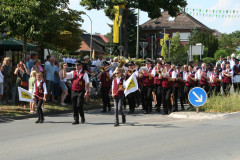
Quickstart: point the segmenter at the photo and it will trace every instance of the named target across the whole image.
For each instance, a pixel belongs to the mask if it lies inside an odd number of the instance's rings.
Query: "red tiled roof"
[[[99,35],[107,44],[109,41],[109,39],[107,37],[103,35]]]

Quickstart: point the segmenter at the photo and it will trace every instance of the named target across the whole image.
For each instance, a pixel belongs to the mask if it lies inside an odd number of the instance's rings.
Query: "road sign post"
[[[207,99],[207,95],[204,89],[203,89],[199,87],[194,87],[196,88],[191,89],[188,95],[189,102],[195,107],[196,107],[197,111],[198,114],[199,112],[199,107],[204,105]]]

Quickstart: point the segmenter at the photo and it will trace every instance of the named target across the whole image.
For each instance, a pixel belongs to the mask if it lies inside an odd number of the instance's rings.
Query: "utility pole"
[[[138,8],[138,12],[137,25],[137,37],[136,50],[136,59],[140,58],[139,57],[139,10]]]

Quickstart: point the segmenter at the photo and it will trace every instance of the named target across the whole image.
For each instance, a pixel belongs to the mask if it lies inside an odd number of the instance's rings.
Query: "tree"
[[[220,57],[222,58],[226,58],[228,55],[229,57],[229,55],[226,50],[220,49],[219,51],[218,49],[214,55],[214,58],[217,62]]]
[[[211,32],[207,31],[198,31],[197,29],[193,29],[191,34],[189,38],[189,42],[188,45],[196,45],[197,43],[201,43],[206,47],[208,48],[208,53],[203,55],[203,57],[214,57],[214,52],[215,54],[216,50],[218,50],[219,45],[218,44],[218,39],[214,37],[214,36]]]
[[[90,0],[92,1],[86,0],[82,0],[79,5],[85,6],[87,10],[96,9],[104,9],[106,14],[109,18],[113,20],[114,16],[114,14],[116,11],[114,8],[115,5],[123,5],[126,7],[123,11],[123,16],[122,20],[123,28],[123,32],[124,52],[124,56],[128,57],[128,30],[127,30],[129,11],[130,8],[137,9],[147,12],[149,17],[153,19],[161,16],[161,13],[162,9],[168,11],[171,16],[176,16],[178,15],[180,11],[178,7],[182,7],[187,5],[187,4],[186,0],[157,0],[151,0],[150,2],[145,0],[107,0],[109,1],[103,0]]]
[[[188,61],[187,60],[188,55],[185,48],[180,42],[180,36],[178,32],[172,39],[172,41],[170,49],[170,59],[172,63],[177,64],[184,64]]]
[[[9,37],[18,37],[22,38],[24,43],[23,47],[23,51],[26,55],[26,50],[27,40],[34,40],[41,43],[42,46],[50,46],[53,48],[58,48],[57,44],[63,45],[64,44],[76,44],[75,41],[80,39],[76,39],[76,36],[79,36],[80,26],[79,21],[81,21],[80,14],[82,13],[68,9],[68,0],[21,0],[2,0],[0,2],[1,18],[0,27],[2,28],[7,26],[10,27],[10,33]],[[67,41],[72,37],[74,39],[71,41]],[[79,32],[74,36],[75,33],[71,33],[77,31]],[[60,44],[61,40],[66,43]],[[49,36],[47,40],[46,36]],[[72,34],[72,36],[69,35]]]

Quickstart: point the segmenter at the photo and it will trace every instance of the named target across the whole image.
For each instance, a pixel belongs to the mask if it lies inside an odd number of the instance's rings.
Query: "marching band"
[[[128,100],[129,108],[129,114],[133,114],[135,112],[135,108],[141,103],[146,115],[150,113],[154,110],[152,104],[154,100],[156,112],[160,112],[161,107],[162,105],[162,114],[167,115],[173,112],[179,111],[178,101],[180,101],[180,106],[182,111],[185,110],[184,103],[188,103],[188,94],[191,89],[195,87],[200,87],[205,90],[209,97],[215,95],[221,94],[221,86],[225,95],[229,94],[230,88],[233,83],[234,90],[239,92],[240,84],[240,71],[239,60],[236,59],[232,70],[230,67],[230,62],[226,61],[221,65],[215,66],[206,63],[198,64],[197,62],[193,62],[188,65],[172,64],[159,59],[155,61],[148,58],[141,62],[141,66],[138,66],[136,62],[132,61],[122,64],[116,68],[114,72],[110,70],[111,64],[106,61],[103,62],[105,70],[99,75],[102,85],[102,90],[103,112],[106,112],[107,106],[109,111],[111,110],[110,101],[107,95],[110,90],[111,85],[111,81],[107,81],[107,79],[114,79],[117,68],[122,68],[123,72],[122,79],[127,80],[132,74],[136,75],[138,82],[138,91],[131,93],[124,97],[123,104]],[[141,102],[138,102],[140,98]]]

